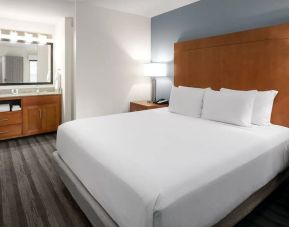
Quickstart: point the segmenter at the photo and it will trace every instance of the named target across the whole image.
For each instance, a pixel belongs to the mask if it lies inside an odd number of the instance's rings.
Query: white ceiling
[[[74,16],[74,11],[75,13],[74,7],[75,5],[73,0],[18,0],[0,0],[0,18],[4,18],[25,21],[29,21],[43,23],[52,25],[57,23],[61,18]]]
[[[49,24],[55,24],[61,18],[74,16],[75,10],[75,1],[80,2],[89,2],[96,6],[120,11],[129,13],[148,17],[152,17],[169,11],[198,1],[200,0],[0,0],[0,18],[4,18],[37,22]]]
[[[195,2],[198,2],[200,0],[86,0],[94,3],[94,5],[105,8],[112,9],[124,12],[140,15],[148,17],[152,17],[181,7]]]

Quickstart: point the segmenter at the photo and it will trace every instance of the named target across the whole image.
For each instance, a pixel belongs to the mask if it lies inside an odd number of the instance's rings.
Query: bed
[[[279,93],[274,105],[272,121],[274,125],[263,127],[258,126],[242,127],[174,114],[165,109],[151,110],[134,113],[121,114],[73,121],[60,126],[57,137],[57,150],[54,154],[56,167],[64,183],[94,226],[99,226],[98,217],[105,226],[147,227],[200,226],[232,226],[247,214],[283,181],[288,176],[289,142],[289,95],[287,87],[289,83],[289,24],[271,27],[198,40],[176,43],[175,48],[175,85],[216,88],[226,87],[245,90],[252,89],[264,90],[269,89],[277,89]]]
[[[61,126],[58,132],[58,141],[57,148],[60,156],[91,194],[120,226],[141,227],[164,226],[210,226],[214,224],[258,189],[264,185],[287,167],[289,154],[289,128],[278,126],[244,128],[171,113],[165,110],[151,110],[146,111],[80,120]],[[154,125],[158,125],[157,129],[151,130]],[[143,143],[143,138],[147,139],[147,143]]]

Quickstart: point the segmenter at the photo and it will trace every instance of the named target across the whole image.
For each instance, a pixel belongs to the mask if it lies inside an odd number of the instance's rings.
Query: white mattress
[[[289,128],[274,125],[263,127],[258,126],[247,128],[224,124],[171,113],[164,109],[146,111],[122,114],[79,120],[63,124],[58,130],[57,147],[59,154],[91,194],[120,226],[131,227],[176,227],[211,226],[220,220],[253,193],[273,178],[288,165]]]

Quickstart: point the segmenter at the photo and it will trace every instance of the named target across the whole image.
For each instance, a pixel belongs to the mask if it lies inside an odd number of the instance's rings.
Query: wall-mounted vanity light
[[[6,41],[14,43],[18,42],[22,43],[26,43],[30,44],[32,43],[44,45],[44,44],[51,43],[53,42],[52,35],[46,34],[41,34],[29,32],[16,31],[3,29],[0,29],[0,41]]]

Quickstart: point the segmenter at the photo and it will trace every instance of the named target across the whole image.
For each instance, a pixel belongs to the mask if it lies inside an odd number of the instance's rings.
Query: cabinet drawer
[[[0,112],[0,126],[4,126],[9,125],[18,124],[22,123],[22,111],[17,111],[13,112]]]
[[[51,104],[56,104],[60,103],[61,96],[59,95],[49,95],[47,96],[38,96],[24,97],[22,100],[22,105],[23,107],[30,106],[40,105]]]
[[[17,124],[15,125],[10,125],[4,126],[0,126],[0,140],[5,139],[11,138],[18,137],[22,135],[22,126],[21,124]]]

